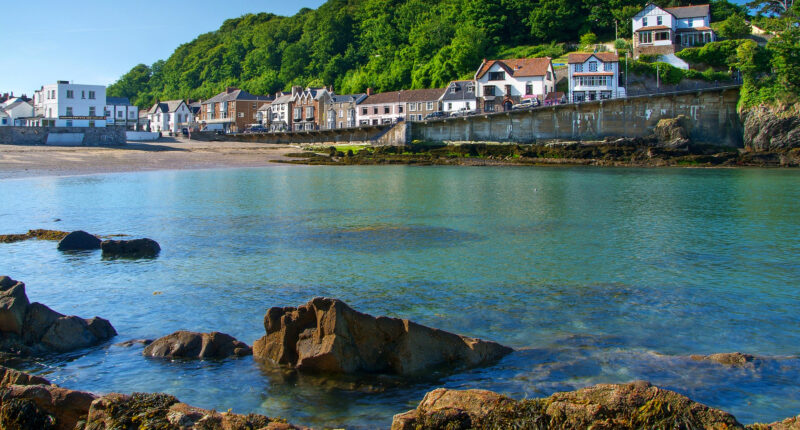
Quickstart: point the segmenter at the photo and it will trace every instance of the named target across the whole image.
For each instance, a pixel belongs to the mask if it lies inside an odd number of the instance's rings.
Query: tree
[[[742,16],[738,14],[733,14],[719,25],[719,34],[724,37],[730,39],[738,39],[750,35],[752,32],[752,28],[750,24],[746,22]]]
[[[593,49],[597,42],[597,37],[593,32],[589,32],[584,34],[580,37],[580,44],[581,48],[586,49]]]
[[[771,40],[768,45],[768,49],[771,51],[773,56],[772,65],[778,80],[785,88],[796,93],[800,88],[800,27],[794,26]]]
[[[794,0],[753,0],[747,4],[747,7],[756,10],[760,14],[769,14],[781,16],[785,14],[791,10],[794,4]]]
[[[710,7],[711,16],[713,21],[723,21],[734,15],[738,14],[746,17],[748,11],[745,7],[732,3],[727,0],[711,0]]]
[[[561,41],[574,40],[577,35],[577,31],[584,23],[580,8],[581,3],[569,0],[541,0],[538,5],[533,8],[528,18],[528,24],[531,28],[530,32],[536,41]]]

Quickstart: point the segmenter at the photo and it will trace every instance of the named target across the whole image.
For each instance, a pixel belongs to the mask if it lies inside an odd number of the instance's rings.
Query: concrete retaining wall
[[[739,88],[731,88],[657,96],[647,96],[624,99],[589,102],[580,104],[548,107],[524,111],[516,111],[416,123],[412,123],[409,138],[415,140],[438,142],[465,142],[470,141],[531,143],[540,140],[597,140],[609,137],[643,137],[653,134],[653,129],[660,119],[685,115],[691,119],[690,137],[696,142],[727,146],[743,147],[743,128],[736,109],[739,97]]]
[[[0,144],[23,145],[43,145],[74,146],[115,146],[124,145],[126,141],[125,126],[110,126],[102,128],[74,127],[0,127]]]
[[[128,141],[155,141],[159,139],[160,135],[159,133],[155,132],[131,131],[126,131],[126,137]]]
[[[275,144],[309,144],[327,146],[346,144],[387,145],[403,145],[407,140],[407,129],[406,124],[401,122],[393,125],[369,126],[344,129],[304,131],[273,133],[265,133],[222,135],[218,135],[213,132],[195,132],[190,136],[194,140],[208,141],[223,140]]]

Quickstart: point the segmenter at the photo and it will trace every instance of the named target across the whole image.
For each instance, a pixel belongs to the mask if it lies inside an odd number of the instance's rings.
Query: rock
[[[179,358],[219,359],[234,356],[240,357],[253,354],[249,346],[227,334],[217,332],[207,333],[201,333],[186,331],[179,331],[158,339],[146,347],[142,353],[146,356],[154,357]]]
[[[59,313],[40,303],[36,302],[31,304],[28,308],[25,318],[23,337],[23,341],[27,344],[31,345],[39,342],[53,323],[64,315]]]
[[[692,401],[686,397],[674,392],[657,388],[646,382],[639,381],[627,384],[602,384],[575,391],[555,394],[547,398],[518,401],[490,392],[479,390],[458,391],[441,388],[428,393],[416,409],[394,417],[391,430],[424,429],[514,428],[525,429],[581,429],[585,428],[606,429],[683,428],[724,429],[743,429],[732,415]]]
[[[4,387],[10,385],[50,385],[49,381],[43,378],[2,366],[0,366],[0,387]]]
[[[63,238],[58,244],[58,250],[63,251],[70,251],[91,250],[100,249],[101,245],[101,242],[99,238],[84,231],[73,231]]]
[[[66,316],[57,319],[48,329],[41,339],[41,343],[49,349],[58,352],[68,352],[74,350],[88,347],[95,344],[100,340],[93,334],[85,320],[76,316]]]
[[[726,366],[737,367],[754,367],[754,361],[756,357],[752,355],[735,352],[733,353],[720,353],[708,355],[691,355],[690,358],[696,361],[712,361]]]
[[[740,113],[744,124],[744,147],[750,151],[777,151],[800,147],[800,106],[796,103],[792,105],[757,106]]]
[[[76,424],[87,416],[91,403],[97,398],[90,393],[70,390],[50,385],[12,385],[0,388],[0,404],[4,405],[8,402],[14,400],[29,401],[35,404],[39,410],[55,418],[55,428],[59,430],[72,430],[76,428]]]
[[[258,359],[280,365],[287,365],[303,371],[311,371],[341,373],[382,373],[402,375],[420,374],[435,367],[446,366],[450,368],[464,366],[471,367],[490,363],[510,353],[512,349],[493,342],[461,336],[396,318],[375,317],[355,311],[342,301],[326,298],[316,298],[299,308],[272,308],[266,314],[264,323],[266,335],[254,343],[254,355]]]
[[[229,430],[272,429],[301,429],[288,424],[282,420],[254,414],[244,415],[229,413],[221,413],[193,407],[180,402],[175,397],[162,393],[153,394],[136,393],[132,395],[112,394],[99,398],[92,403],[86,422],[85,430],[150,428],[179,429],[224,429]]]
[[[800,415],[786,419],[785,420],[768,424],[761,424],[759,423],[746,426],[747,429],[752,430],[800,430]]]
[[[154,258],[160,253],[160,246],[156,241],[146,238],[142,239],[128,240],[106,240],[101,243],[102,252],[104,257],[146,258]]]
[[[134,339],[130,340],[114,344],[115,346],[126,347],[131,347],[138,344],[145,346],[146,346],[153,342],[153,340],[149,339]]]
[[[39,408],[33,400],[23,399],[10,399],[0,404],[0,428],[5,429],[26,429],[49,430],[55,429],[56,418]]]
[[[95,317],[85,320],[87,324],[89,330],[95,337],[99,341],[103,341],[111,338],[117,335],[116,331],[113,327],[108,320],[95,316]]]
[[[680,148],[684,147],[690,143],[690,135],[691,123],[688,117],[680,114],[677,118],[663,119],[659,120],[654,130],[654,134],[659,142],[663,146],[671,148]]]
[[[26,311],[29,305],[29,301],[25,292],[25,287],[24,283],[16,281],[6,276],[0,277],[0,332],[13,333],[17,335],[21,335]]]

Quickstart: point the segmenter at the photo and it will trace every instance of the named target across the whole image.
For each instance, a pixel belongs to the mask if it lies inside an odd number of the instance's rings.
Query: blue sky
[[[217,29],[225,19],[237,17],[247,13],[269,12],[281,15],[292,15],[304,7],[316,8],[325,0],[295,0],[287,1],[265,0],[191,0],[155,1],[130,0],[126,1],[90,0],[15,0],[1,2],[7,38],[3,42],[4,61],[0,62],[0,93],[13,91],[16,96],[25,93],[29,96],[42,85],[60,80],[68,80],[86,84],[111,84],[138,63],[151,64],[157,60],[168,58],[177,46],[190,41],[200,34]]]

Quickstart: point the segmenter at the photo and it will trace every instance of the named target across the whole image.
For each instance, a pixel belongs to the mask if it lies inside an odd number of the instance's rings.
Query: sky
[[[201,34],[218,29],[225,20],[249,13],[268,12],[280,15],[295,15],[302,7],[318,8],[325,0],[192,0],[150,1],[134,0],[120,1],[98,0],[3,0],[2,14],[6,30],[0,65],[0,94],[13,91],[15,95],[26,94],[30,96],[43,85],[66,79],[75,83],[109,85],[139,63],[151,64],[160,59],[167,59],[180,44],[189,42]]]

